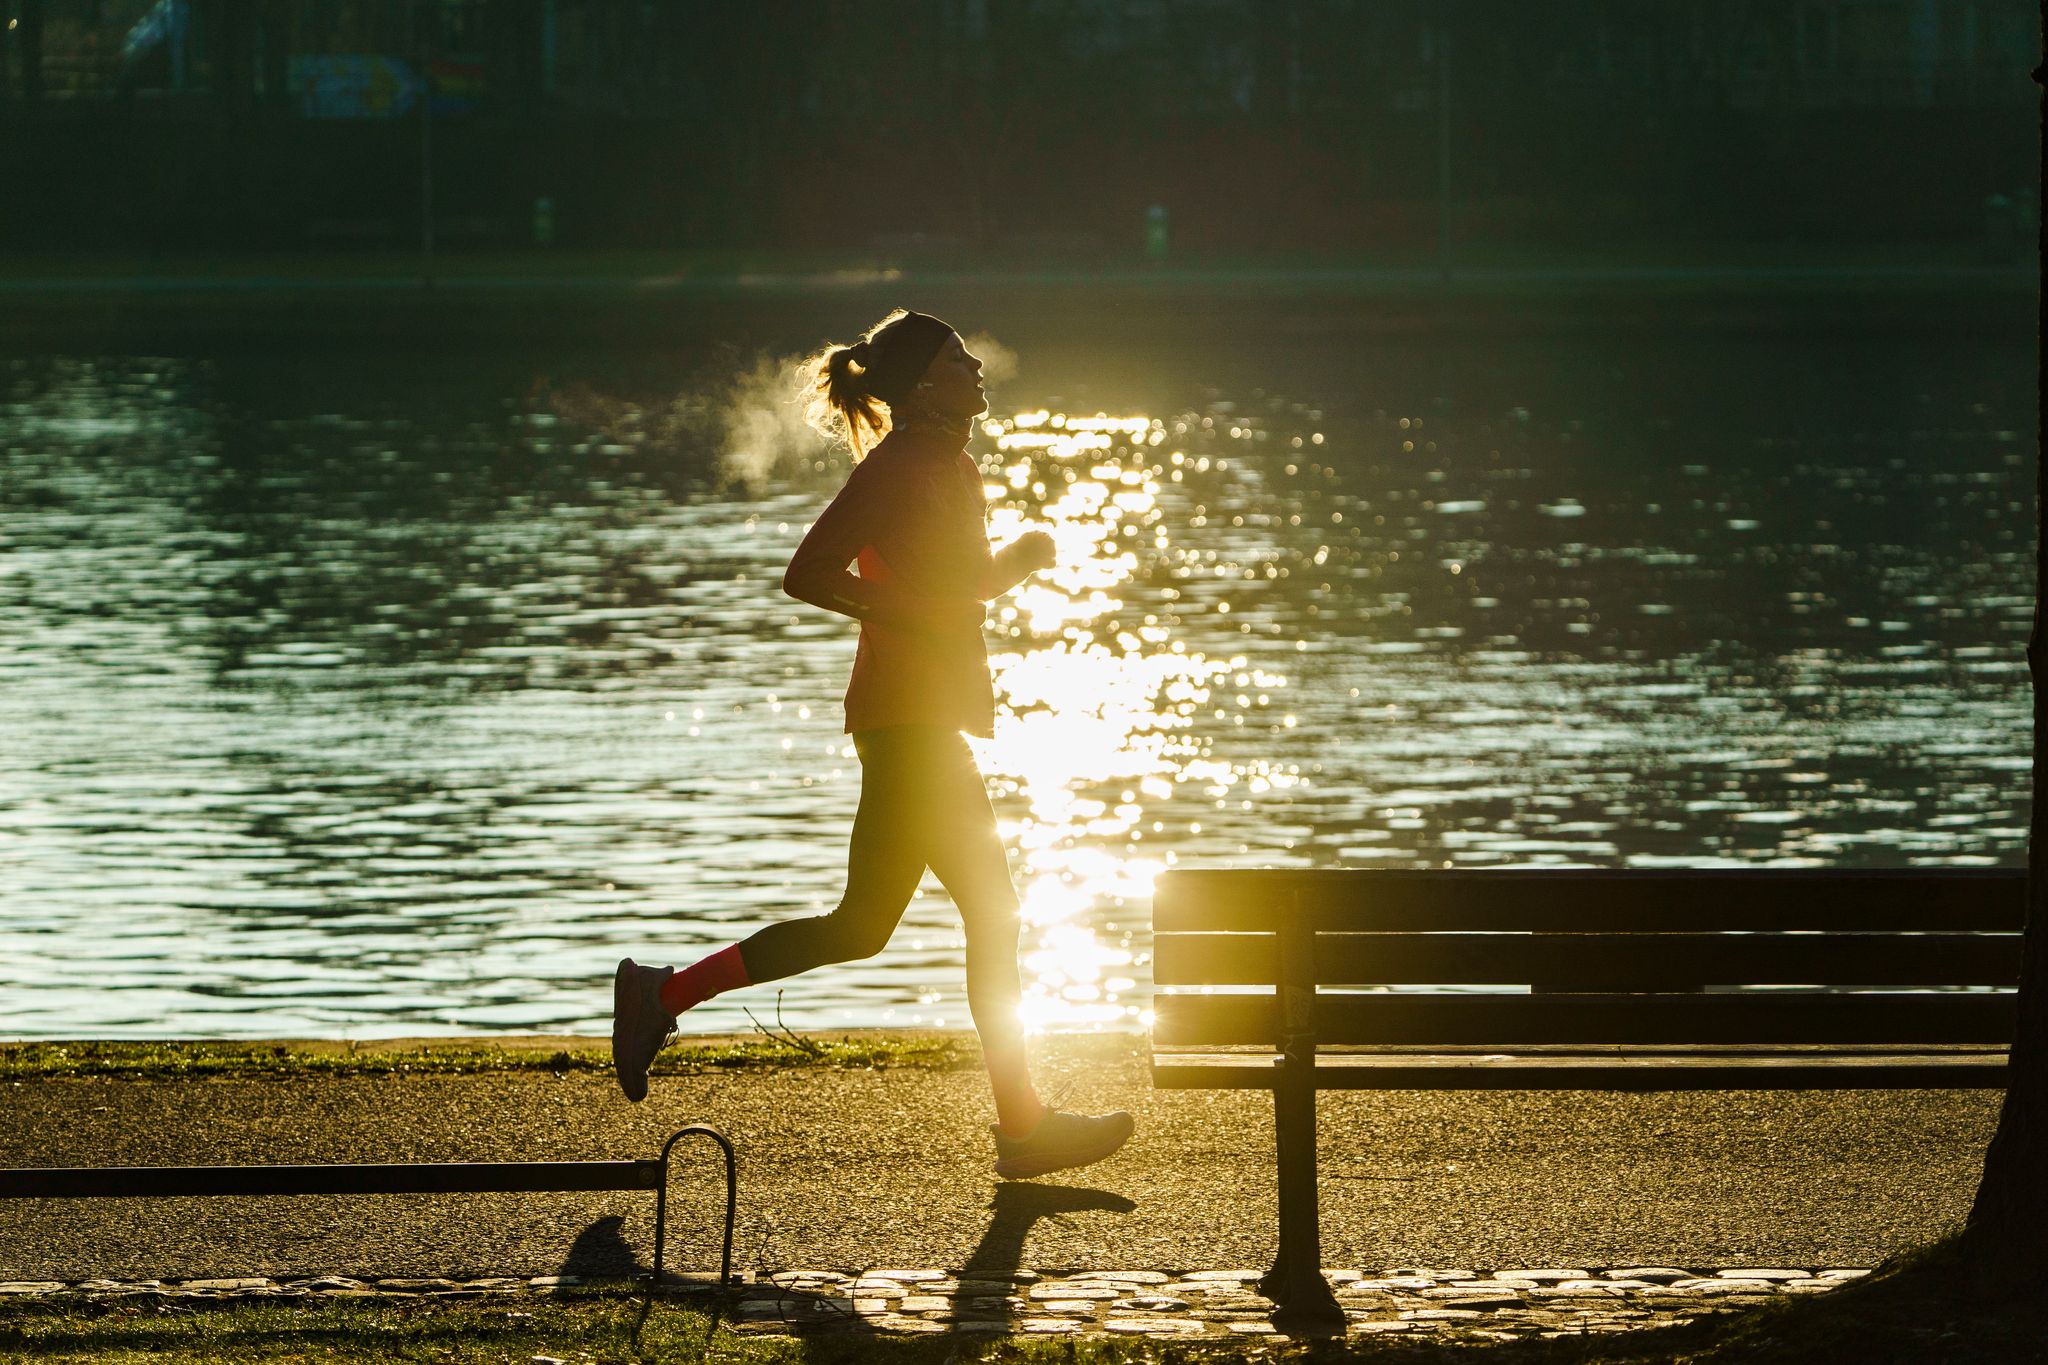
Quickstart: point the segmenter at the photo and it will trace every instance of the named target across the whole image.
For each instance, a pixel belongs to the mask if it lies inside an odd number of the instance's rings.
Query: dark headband
[[[864,368],[867,392],[895,408],[906,398],[955,329],[934,316],[912,311],[882,330],[873,340],[856,344],[852,358]]]

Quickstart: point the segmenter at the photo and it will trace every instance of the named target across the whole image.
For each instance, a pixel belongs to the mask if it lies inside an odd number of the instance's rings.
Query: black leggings
[[[978,1028],[1011,1021],[1021,992],[1017,965],[1018,902],[984,782],[963,736],[958,731],[922,726],[899,726],[859,733],[853,737],[863,770],[861,794],[850,842],[846,888],[839,906],[828,914],[791,919],[769,925],[737,945],[750,982],[757,984],[794,975],[821,965],[869,957],[883,950],[929,866],[955,901],[965,925],[968,997]]]

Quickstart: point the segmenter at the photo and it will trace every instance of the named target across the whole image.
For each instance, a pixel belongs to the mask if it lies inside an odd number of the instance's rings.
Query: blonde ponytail
[[[868,382],[874,337],[909,314],[898,308],[869,328],[858,343],[829,346],[802,364],[799,398],[807,401],[804,418],[809,426],[831,439],[844,440],[857,462],[891,429],[887,404],[870,392]]]

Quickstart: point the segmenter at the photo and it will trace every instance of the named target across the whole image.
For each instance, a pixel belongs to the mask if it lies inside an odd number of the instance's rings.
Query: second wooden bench
[[[2002,870],[1816,871],[1227,870],[1169,871],[1155,886],[1153,1081],[1158,1088],[1270,1088],[1275,1099],[1280,1228],[1278,1258],[1259,1288],[1281,1305],[1278,1323],[1341,1325],[1343,1315],[1321,1274],[1315,1126],[1319,1089],[1598,1089],[2002,1087],[2013,1030],[2026,876]]]

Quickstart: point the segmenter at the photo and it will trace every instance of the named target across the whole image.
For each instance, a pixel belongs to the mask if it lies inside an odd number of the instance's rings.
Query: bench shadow
[[[729,1312],[730,1289],[710,1284],[682,1284],[672,1276],[660,1287],[653,1283],[650,1263],[641,1258],[624,1236],[624,1217],[608,1214],[581,1230],[559,1264],[557,1274],[569,1282],[552,1291],[558,1296],[573,1288],[573,1281],[631,1281],[639,1284],[639,1308],[629,1335],[635,1351],[658,1298],[700,1307],[710,1314],[701,1346],[707,1346]]]
[[[649,1267],[641,1261],[623,1235],[624,1218],[611,1214],[599,1219],[579,1233],[564,1257],[557,1271],[559,1276],[589,1279],[637,1278],[648,1273]]]

